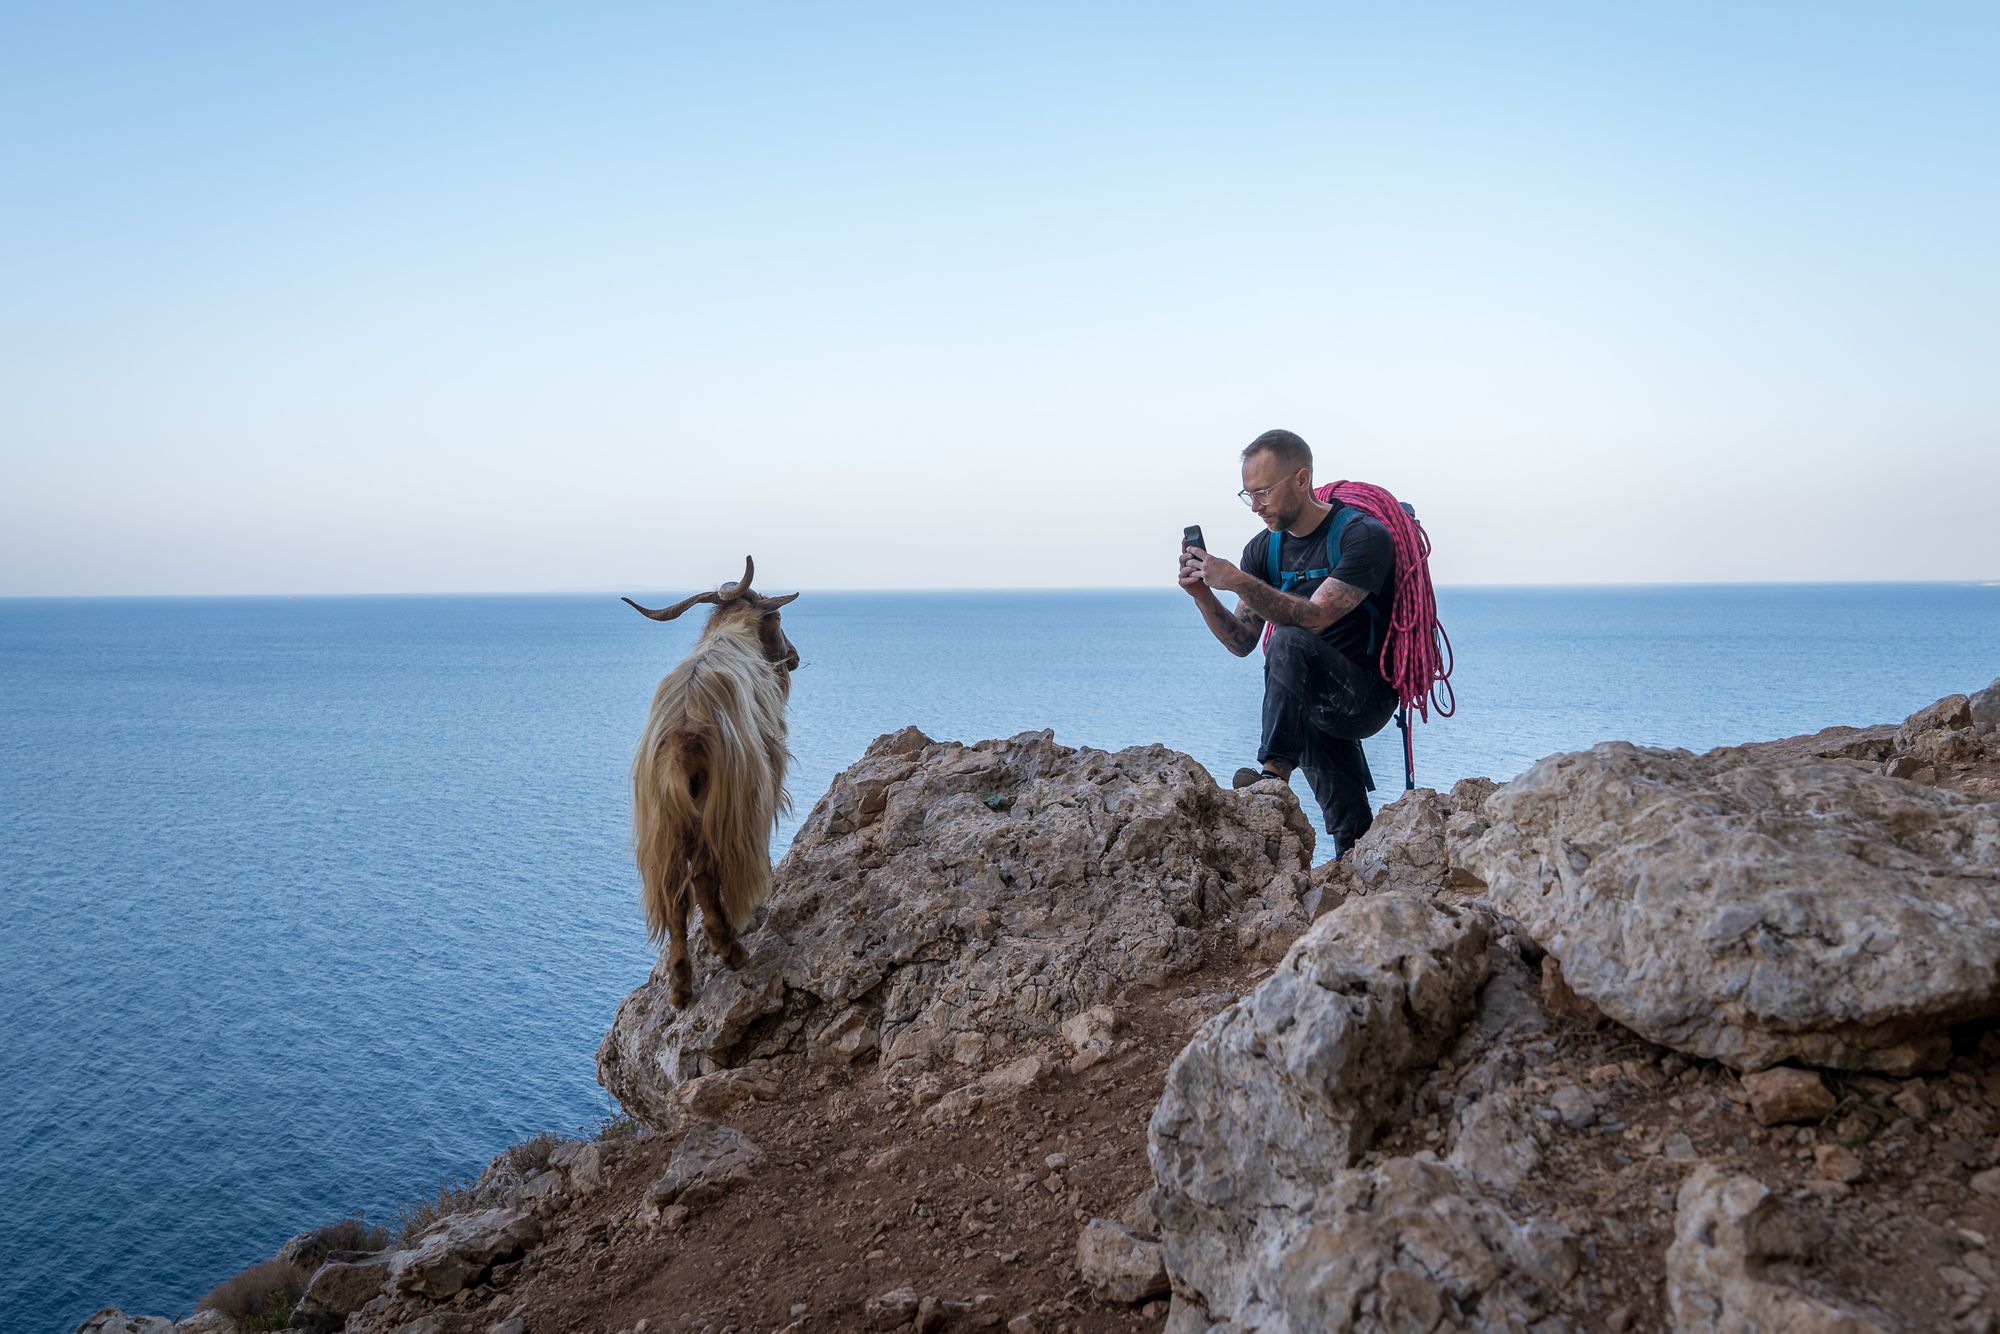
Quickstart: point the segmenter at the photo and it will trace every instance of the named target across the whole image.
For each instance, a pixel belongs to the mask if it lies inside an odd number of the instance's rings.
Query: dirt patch
[[[459,1308],[490,1323],[517,1314],[535,1334],[633,1329],[644,1319],[647,1331],[894,1328],[911,1320],[870,1311],[869,1302],[904,1288],[933,1302],[926,1328],[997,1328],[1026,1315],[1040,1331],[1157,1330],[1165,1318],[1165,1301],[1129,1306],[1095,1301],[1076,1268],[1076,1238],[1090,1217],[1125,1217],[1151,1184],[1145,1132],[1168,1066],[1197,1024],[1267,974],[1271,965],[1240,962],[1191,974],[1170,990],[1129,998],[1116,1007],[1127,1026],[1110,1058],[1078,1074],[1067,1069],[1068,1047],[1043,1047],[1051,1071],[1041,1083],[957,1118],[927,1125],[925,1113],[979,1070],[899,1076],[873,1070],[821,1071],[769,1101],[746,1104],[719,1118],[747,1136],[764,1154],[750,1183],[674,1225],[641,1222],[645,1189],[665,1171],[677,1135],[639,1138],[611,1150],[605,1191],[554,1213],[550,1239]]]

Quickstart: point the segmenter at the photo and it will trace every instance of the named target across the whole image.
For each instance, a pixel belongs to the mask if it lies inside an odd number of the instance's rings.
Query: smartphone
[[[1199,525],[1191,525],[1184,528],[1183,547],[1191,547],[1205,551],[1206,549],[1202,531]]]

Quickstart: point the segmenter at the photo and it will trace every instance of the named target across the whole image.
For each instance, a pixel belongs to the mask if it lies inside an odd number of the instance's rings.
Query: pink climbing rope
[[[1320,502],[1350,505],[1385,525],[1391,535],[1396,555],[1394,571],[1395,593],[1393,611],[1378,663],[1382,677],[1396,690],[1402,707],[1428,722],[1433,706],[1440,718],[1452,716],[1456,701],[1448,681],[1453,667],[1450,643],[1437,617],[1435,594],[1427,566],[1432,547],[1422,526],[1389,491],[1369,484],[1342,480],[1315,489],[1314,495]],[[1405,728],[1406,755],[1412,748]]]

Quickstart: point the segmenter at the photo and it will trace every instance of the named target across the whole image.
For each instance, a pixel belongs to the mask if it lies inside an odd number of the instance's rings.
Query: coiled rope
[[[1383,679],[1397,691],[1399,706],[1397,722],[1404,735],[1407,787],[1414,787],[1414,745],[1409,713],[1428,721],[1434,709],[1440,719],[1455,713],[1455,696],[1449,682],[1454,663],[1450,642],[1437,616],[1435,595],[1428,568],[1431,544],[1420,522],[1388,490],[1369,484],[1343,480],[1315,489],[1315,497],[1322,502],[1350,505],[1382,523],[1391,535],[1396,554],[1394,570],[1394,604],[1378,664]]]

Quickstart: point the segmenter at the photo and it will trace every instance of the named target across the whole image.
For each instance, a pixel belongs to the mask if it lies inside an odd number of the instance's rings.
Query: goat
[[[727,967],[740,970],[749,960],[737,934],[768,894],[771,880],[769,842],[778,813],[790,807],[784,785],[788,754],[785,709],[799,656],[780,624],[780,610],[799,594],[767,599],[751,590],[754,562],[747,556],[742,580],[658,611],[621,599],[654,621],[671,621],[698,603],[714,607],[691,652],[658,685],[633,764],[634,833],[649,939],[669,939],[669,1001],[682,1009],[692,998],[692,972],[686,951],[689,895],[699,907],[709,945]]]

